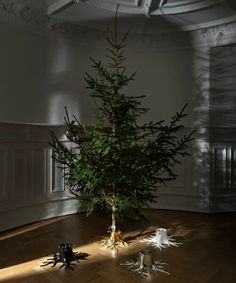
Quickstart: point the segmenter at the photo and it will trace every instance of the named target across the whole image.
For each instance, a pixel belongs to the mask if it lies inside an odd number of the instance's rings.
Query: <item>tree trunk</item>
[[[112,199],[112,211],[111,218],[112,216],[111,231],[110,239],[114,245],[115,241],[116,243],[116,211],[115,196],[115,192],[113,192]]]
[[[114,202],[113,201],[112,208],[112,223],[111,228],[112,232],[116,232],[116,206]]]
[[[117,226],[116,222],[117,214],[116,215],[117,210],[115,200],[116,195],[115,192],[115,187],[113,184],[113,191],[112,198],[111,211],[112,209],[111,215],[112,221],[111,226],[111,230],[109,240],[111,244],[115,247],[117,243],[121,242],[122,238],[122,236],[121,231],[117,230]]]

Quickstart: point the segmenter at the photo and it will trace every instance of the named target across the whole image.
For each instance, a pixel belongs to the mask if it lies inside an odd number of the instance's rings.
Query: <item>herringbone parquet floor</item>
[[[83,214],[71,215],[48,220],[16,229],[0,234],[0,282],[7,283],[112,283],[150,282],[171,283],[236,283],[236,213],[219,214],[211,215],[183,212],[152,210],[145,210],[144,214],[150,220],[149,224],[140,223],[134,224],[126,223],[123,228],[124,235],[130,244],[114,256],[97,242],[105,235],[109,222],[106,217],[96,214],[88,218]],[[152,248],[154,258],[168,263],[167,269],[170,275],[159,273],[146,281],[139,277],[125,266],[119,265],[127,260],[136,259],[138,251],[149,246],[139,240],[154,233],[156,227],[163,227],[168,229],[169,234],[173,235],[176,239],[183,244],[179,247],[171,247],[160,250]],[[88,258],[75,265],[75,271],[59,269],[59,265],[53,268],[50,266],[40,267],[40,263],[55,251],[60,243],[69,241],[75,245],[74,251],[88,252]]]

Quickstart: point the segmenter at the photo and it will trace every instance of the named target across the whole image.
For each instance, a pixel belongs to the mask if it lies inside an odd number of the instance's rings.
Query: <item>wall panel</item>
[[[70,199],[68,192],[65,191],[63,176],[61,171],[56,164],[51,158],[51,150],[48,143],[49,139],[49,128],[53,130],[60,137],[63,132],[63,127],[57,127],[25,125],[2,123],[0,126],[0,216],[0,231],[12,228],[21,225],[52,217],[76,212],[77,208],[74,200]]]
[[[32,153],[31,151],[32,157],[32,193],[35,194],[46,194],[47,192],[47,144],[43,145],[42,144],[42,148],[38,148],[32,149]]]
[[[9,151],[8,153],[7,149],[0,149],[0,165],[2,169],[1,171],[0,169],[0,203],[8,199],[9,185],[8,178],[9,180],[9,173],[8,175],[9,169],[8,171],[9,163]]]

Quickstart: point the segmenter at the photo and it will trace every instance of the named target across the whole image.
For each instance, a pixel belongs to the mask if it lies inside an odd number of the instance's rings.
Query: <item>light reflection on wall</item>
[[[209,209],[209,146],[208,138],[209,134],[208,126],[209,122],[209,56],[208,49],[204,48],[195,49],[195,54],[193,62],[193,69],[195,85],[194,87],[193,106],[194,104],[193,113],[194,119],[193,126],[197,130],[193,144],[192,151],[193,149],[193,177],[192,181],[193,189],[196,194],[199,198],[198,204],[199,210],[207,212]]]
[[[65,107],[66,106],[68,110],[69,113],[73,115],[73,113],[77,115],[78,119],[80,119],[80,115],[77,114],[80,113],[78,105],[78,101],[74,98],[62,93],[59,93],[50,98],[49,113],[49,123],[52,124],[60,124],[64,123]]]
[[[77,51],[65,41],[61,41],[56,47],[53,55],[51,59],[49,70],[49,74],[50,85],[48,103],[48,120],[50,124],[60,124],[64,122],[65,107],[67,107],[69,113],[76,115],[79,120],[80,118],[80,101],[78,95],[79,90],[80,86],[80,78],[79,78],[81,71],[79,67],[76,63],[77,59],[79,61],[79,57],[76,53]]]

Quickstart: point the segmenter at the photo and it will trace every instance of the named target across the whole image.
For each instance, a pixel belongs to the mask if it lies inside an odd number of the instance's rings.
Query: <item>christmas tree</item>
[[[178,157],[188,154],[186,151],[192,138],[193,132],[178,139],[177,134],[183,127],[181,121],[187,115],[185,111],[186,105],[178,112],[172,116],[168,124],[163,121],[151,122],[140,125],[138,121],[139,117],[148,111],[141,103],[144,96],[132,96],[124,93],[125,88],[135,77],[135,73],[129,74],[124,64],[126,58],[124,54],[126,44],[127,34],[119,39],[117,31],[117,13],[116,15],[114,35],[107,37],[107,55],[108,61],[107,65],[90,57],[92,68],[96,74],[96,78],[87,73],[85,79],[88,87],[91,91],[91,95],[97,102],[97,107],[95,115],[95,123],[87,128],[81,125],[76,117],[70,118],[66,108],[65,114],[66,138],[76,146],[69,148],[57,139],[56,135],[51,131],[53,154],[53,158],[63,166],[66,184],[70,191],[80,202],[84,203],[87,212],[91,213],[98,208],[108,211],[111,215],[111,226],[110,243],[114,247],[122,240],[117,227],[117,220],[125,216],[136,218],[140,216],[141,208],[155,201],[157,196],[157,189],[168,181],[176,179],[177,175],[173,172],[175,164],[180,162]]]

